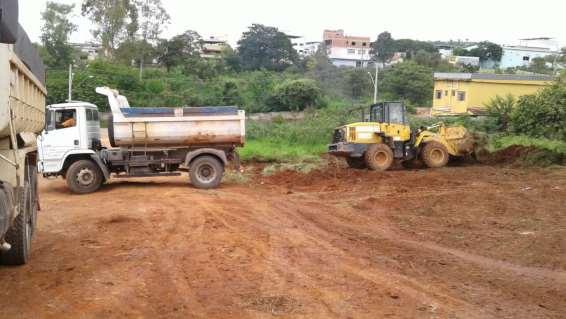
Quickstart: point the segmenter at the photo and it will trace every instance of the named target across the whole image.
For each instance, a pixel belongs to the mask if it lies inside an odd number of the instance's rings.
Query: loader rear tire
[[[347,157],[346,160],[347,163],[350,168],[355,169],[363,169],[367,168],[364,158],[361,158]]]
[[[448,151],[445,146],[440,143],[436,142],[429,142],[423,148],[421,157],[425,164],[430,168],[440,168],[446,166],[449,160],[449,155]]]
[[[389,146],[385,144],[374,144],[369,147],[364,157],[366,165],[370,170],[379,171],[384,171],[390,168],[394,161],[394,156],[393,152]]]

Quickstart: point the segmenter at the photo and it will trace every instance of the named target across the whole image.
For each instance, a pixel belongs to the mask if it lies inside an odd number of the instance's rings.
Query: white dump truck
[[[37,187],[37,135],[44,129],[46,91],[44,83],[45,75],[45,68],[25,32],[18,24],[18,2],[14,0],[0,0],[0,260],[3,264],[14,265],[22,265],[28,261],[32,238],[36,224],[39,205]]]
[[[73,193],[81,194],[95,192],[112,177],[116,178],[166,176],[180,175],[184,171],[189,172],[190,180],[195,187],[202,189],[216,188],[221,182],[225,167],[231,161],[238,161],[236,148],[243,146],[245,141],[245,112],[233,107],[220,107],[138,108],[130,107],[128,99],[117,91],[106,87],[98,87],[95,92],[106,96],[111,110],[111,117],[108,124],[108,137],[110,148],[103,147],[101,141],[99,115],[97,106],[84,102],[74,102],[47,106],[47,122],[46,129],[39,139],[40,147],[39,170],[46,177],[54,177],[61,176],[66,179],[68,186]]]

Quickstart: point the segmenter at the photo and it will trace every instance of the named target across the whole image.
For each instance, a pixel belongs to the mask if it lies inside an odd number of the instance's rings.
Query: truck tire
[[[76,194],[87,194],[95,192],[100,188],[103,182],[103,176],[101,171],[97,164],[90,160],[78,160],[71,165],[67,170],[66,179],[69,189]]]
[[[350,157],[346,157],[346,161],[349,167],[353,169],[366,169],[367,167],[364,158],[358,158]]]
[[[200,156],[191,162],[189,174],[190,176],[191,182],[196,188],[201,189],[210,189],[217,188],[220,184],[222,180],[224,171],[224,167],[222,163],[216,158],[212,156]]]
[[[428,142],[422,150],[421,157],[426,166],[430,168],[440,168],[446,166],[449,160],[449,155],[448,151],[445,146],[440,143],[436,142]]]
[[[30,214],[32,229],[32,239],[34,235],[37,228],[38,222],[38,215],[37,217],[39,207],[38,176],[37,166],[32,164],[28,164],[26,168],[26,174],[28,174],[32,193],[32,198]]]
[[[30,184],[26,183],[20,190],[19,203],[20,207],[20,211],[18,215],[15,219],[12,226],[8,231],[5,237],[6,242],[11,245],[11,249],[5,252],[0,255],[0,263],[4,265],[23,265],[27,263],[31,249],[32,231],[32,219],[30,215],[33,203],[34,202],[32,189]]]
[[[365,162],[367,166],[370,170],[380,171],[384,171],[390,168],[394,160],[394,156],[393,152],[389,146],[385,144],[375,144],[370,146],[364,156]]]

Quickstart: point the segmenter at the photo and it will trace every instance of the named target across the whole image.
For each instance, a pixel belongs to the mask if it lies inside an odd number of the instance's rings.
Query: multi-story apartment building
[[[202,38],[202,48],[201,57],[206,58],[220,58],[223,50],[229,46],[226,36],[210,36]]]
[[[344,30],[325,30],[323,36],[323,42],[327,50],[328,57],[333,64],[337,66],[352,67],[363,67],[367,66],[371,58],[371,44],[370,37],[352,36],[348,36],[344,34]]]

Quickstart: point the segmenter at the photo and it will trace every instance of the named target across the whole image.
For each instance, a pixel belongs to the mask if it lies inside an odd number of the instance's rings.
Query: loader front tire
[[[389,146],[385,144],[375,144],[370,146],[364,156],[365,162],[367,166],[370,170],[379,171],[384,171],[388,169],[392,166],[394,160],[394,156],[393,152]]]
[[[440,143],[436,142],[429,142],[423,147],[421,157],[425,164],[430,168],[440,168],[446,166],[449,160],[449,155],[448,151],[445,146]]]

